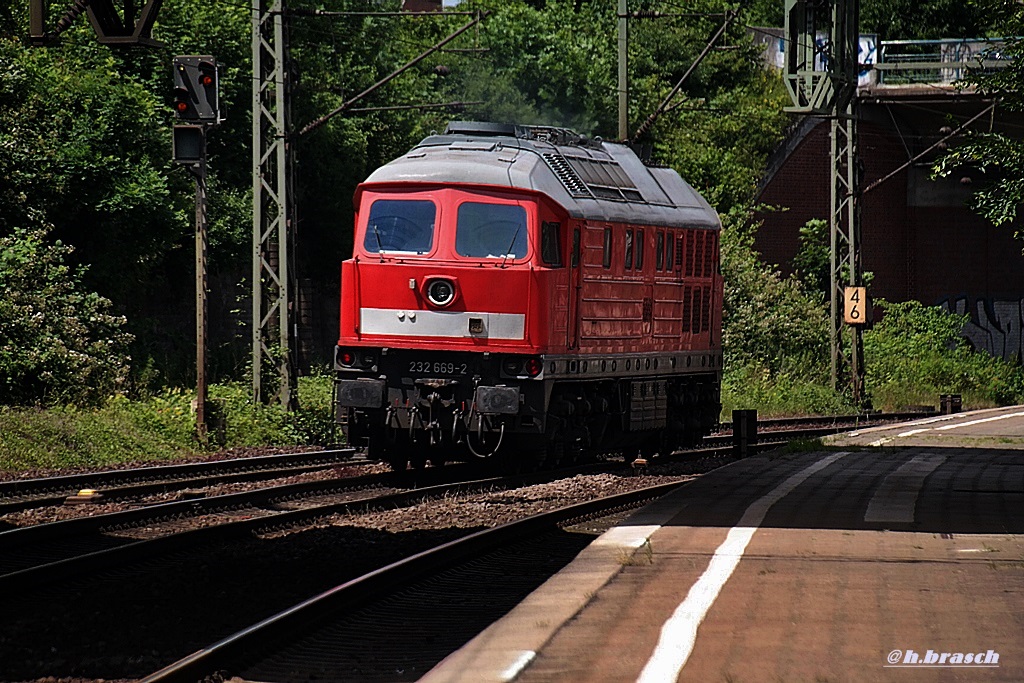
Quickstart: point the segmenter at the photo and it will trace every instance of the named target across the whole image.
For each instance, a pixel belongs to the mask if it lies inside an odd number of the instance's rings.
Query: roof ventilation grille
[[[573,197],[590,198],[594,197],[587,185],[562,154],[550,153],[543,153],[542,156],[552,170]]]

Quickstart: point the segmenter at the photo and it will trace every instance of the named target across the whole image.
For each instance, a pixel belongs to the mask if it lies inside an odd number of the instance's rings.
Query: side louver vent
[[[548,165],[573,197],[590,198],[594,196],[584,181],[566,159],[562,154],[552,153],[544,153],[542,156]]]

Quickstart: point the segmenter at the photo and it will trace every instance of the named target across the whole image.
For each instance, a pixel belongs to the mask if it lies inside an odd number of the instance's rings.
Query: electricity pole
[[[786,69],[785,82],[793,103],[786,111],[829,118],[831,123],[830,222],[831,275],[830,301],[831,380],[833,389],[837,389],[841,370],[847,360],[842,348],[842,333],[845,322],[850,330],[849,368],[853,399],[859,405],[865,398],[862,329],[867,316],[861,257],[860,164],[857,146],[856,92],[859,68],[859,0],[785,0]]]
[[[288,410],[296,407],[296,388],[298,369],[296,344],[298,315],[295,258],[296,205],[294,190],[295,145],[301,137],[312,132],[443,47],[483,21],[489,12],[410,13],[406,12],[336,12],[286,9],[284,0],[254,0],[252,45],[253,59],[253,244],[252,301],[252,367],[253,393],[255,401],[275,400]],[[446,16],[454,15],[474,15],[474,19],[387,76],[299,130],[293,130],[290,115],[291,74],[289,69],[288,20],[289,16],[330,17],[365,16]],[[274,370],[274,385],[264,382],[264,370]]]
[[[267,402],[272,398],[286,409],[294,409],[296,400],[297,366],[294,347],[293,315],[297,315],[295,270],[291,267],[294,254],[295,206],[293,194],[293,156],[291,148],[289,99],[290,77],[288,66],[288,31],[283,0],[254,0],[252,18],[253,89],[252,122],[253,206],[252,331],[252,378],[254,401]],[[274,385],[264,383],[263,370],[271,368],[275,370]]]
[[[618,18],[618,140],[623,141],[628,140],[628,78],[627,74],[628,58],[628,33],[627,0],[618,0],[617,14]]]

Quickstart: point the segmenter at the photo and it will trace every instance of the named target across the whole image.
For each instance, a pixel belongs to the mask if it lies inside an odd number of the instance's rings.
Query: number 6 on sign
[[[844,291],[844,320],[847,324],[858,325],[863,325],[868,322],[867,315],[867,309],[869,304],[865,287],[846,287]]]

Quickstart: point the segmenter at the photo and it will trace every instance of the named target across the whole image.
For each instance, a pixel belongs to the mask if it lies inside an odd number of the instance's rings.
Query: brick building
[[[1024,356],[1021,328],[1024,324],[1024,243],[1012,237],[1020,225],[996,227],[970,210],[965,203],[974,179],[969,172],[932,180],[930,171],[935,152],[899,172],[865,195],[862,204],[862,254],[864,270],[873,272],[872,296],[893,301],[913,300],[971,314],[972,322],[964,332],[973,345],[1009,359]],[[949,86],[931,84],[897,87],[876,85],[860,89],[859,151],[864,173],[861,188],[881,179],[939,140],[944,134],[991,106],[992,100],[973,93],[961,93]],[[788,272],[799,245],[799,230],[809,219],[829,219],[830,127],[826,119],[808,118],[796,126],[770,162],[760,190],[759,202],[787,209],[760,215],[763,224],[754,243],[765,260]],[[1019,137],[1024,128],[1024,117],[994,108],[970,126],[975,131],[994,130]]]

